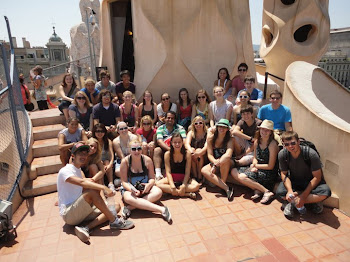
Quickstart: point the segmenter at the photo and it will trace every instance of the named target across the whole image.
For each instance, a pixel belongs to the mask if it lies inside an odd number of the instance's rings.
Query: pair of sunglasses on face
[[[288,142],[284,142],[283,145],[286,147],[291,146],[289,145],[294,146],[298,143],[295,141],[293,141],[289,143]]]
[[[133,152],[137,151],[141,151],[142,149],[142,147],[138,146],[140,147],[131,147],[131,151],[135,151]]]

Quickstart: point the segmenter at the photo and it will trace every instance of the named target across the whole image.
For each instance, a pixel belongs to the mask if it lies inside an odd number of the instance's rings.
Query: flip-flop
[[[261,199],[260,203],[265,204],[269,202],[274,196],[274,193],[270,191],[266,191],[264,194],[262,199]]]
[[[254,193],[254,194],[255,195],[251,196],[251,200],[255,200],[259,198],[263,195],[260,191],[255,190]]]

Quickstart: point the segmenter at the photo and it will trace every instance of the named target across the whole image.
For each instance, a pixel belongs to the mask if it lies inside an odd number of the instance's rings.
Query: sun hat
[[[87,145],[81,142],[77,142],[72,148],[71,152],[72,154],[76,154],[77,152],[84,151],[89,151],[90,149],[89,145]]]
[[[274,125],[273,121],[265,119],[264,121],[263,119],[263,121],[259,127],[259,128],[263,128],[273,131],[274,129]]]
[[[220,119],[219,122],[216,123],[216,126],[220,126],[229,128],[231,127],[230,124],[229,120],[225,119]]]

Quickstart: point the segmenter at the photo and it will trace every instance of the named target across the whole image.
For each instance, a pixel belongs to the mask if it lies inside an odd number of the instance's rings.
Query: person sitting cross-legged
[[[88,156],[89,146],[84,144],[83,142],[77,142],[72,149],[72,164],[68,164],[59,171],[57,179],[57,184],[59,211],[66,224],[75,226],[75,232],[77,236],[81,241],[86,242],[90,239],[89,230],[109,220],[111,229],[129,229],[134,226],[133,222],[125,220],[116,216],[109,210],[100,194],[101,190],[107,197],[112,197],[115,193],[106,186],[93,182],[89,178],[84,178],[81,167],[85,162]],[[86,226],[78,226],[87,221],[89,221]],[[117,204],[116,209],[117,213],[120,208]]]
[[[179,132],[174,132],[171,138],[170,145],[170,151],[167,151],[164,155],[165,169],[166,173],[166,177],[158,181],[157,185],[163,192],[168,193],[174,196],[187,197],[194,199],[196,199],[196,193],[199,189],[200,185],[196,180],[190,178],[191,166],[191,160],[192,156],[190,151],[186,150],[182,136]]]
[[[155,185],[153,161],[148,156],[141,154],[142,148],[141,143],[138,139],[134,139],[129,144],[132,153],[124,158],[121,163],[120,170],[122,185],[121,191],[125,205],[122,212],[124,218],[128,218],[130,215],[132,210],[139,209],[147,210],[153,212],[161,213],[163,219],[169,223],[171,220],[171,215],[168,208],[165,206],[161,206],[154,203],[162,197],[162,190]]]
[[[306,204],[310,204],[311,212],[318,214],[323,211],[323,206],[322,201],[329,197],[331,195],[331,191],[324,179],[322,171],[322,165],[319,157],[316,151],[307,146],[301,146],[297,132],[287,131],[281,137],[285,148],[279,152],[278,157],[281,173],[282,182],[278,186],[276,194],[280,199],[286,200],[284,210],[284,215],[287,217],[294,217],[294,207],[301,209]]]

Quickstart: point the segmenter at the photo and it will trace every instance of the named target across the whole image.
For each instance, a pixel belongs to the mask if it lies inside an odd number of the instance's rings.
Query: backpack
[[[312,148],[318,155],[320,158],[320,155],[314,143],[305,139],[306,138],[300,138],[299,140],[300,142],[301,152],[305,163],[310,167],[311,167],[311,161],[309,156],[310,148]],[[287,149],[283,149],[283,158],[288,164],[289,160],[289,153]]]

